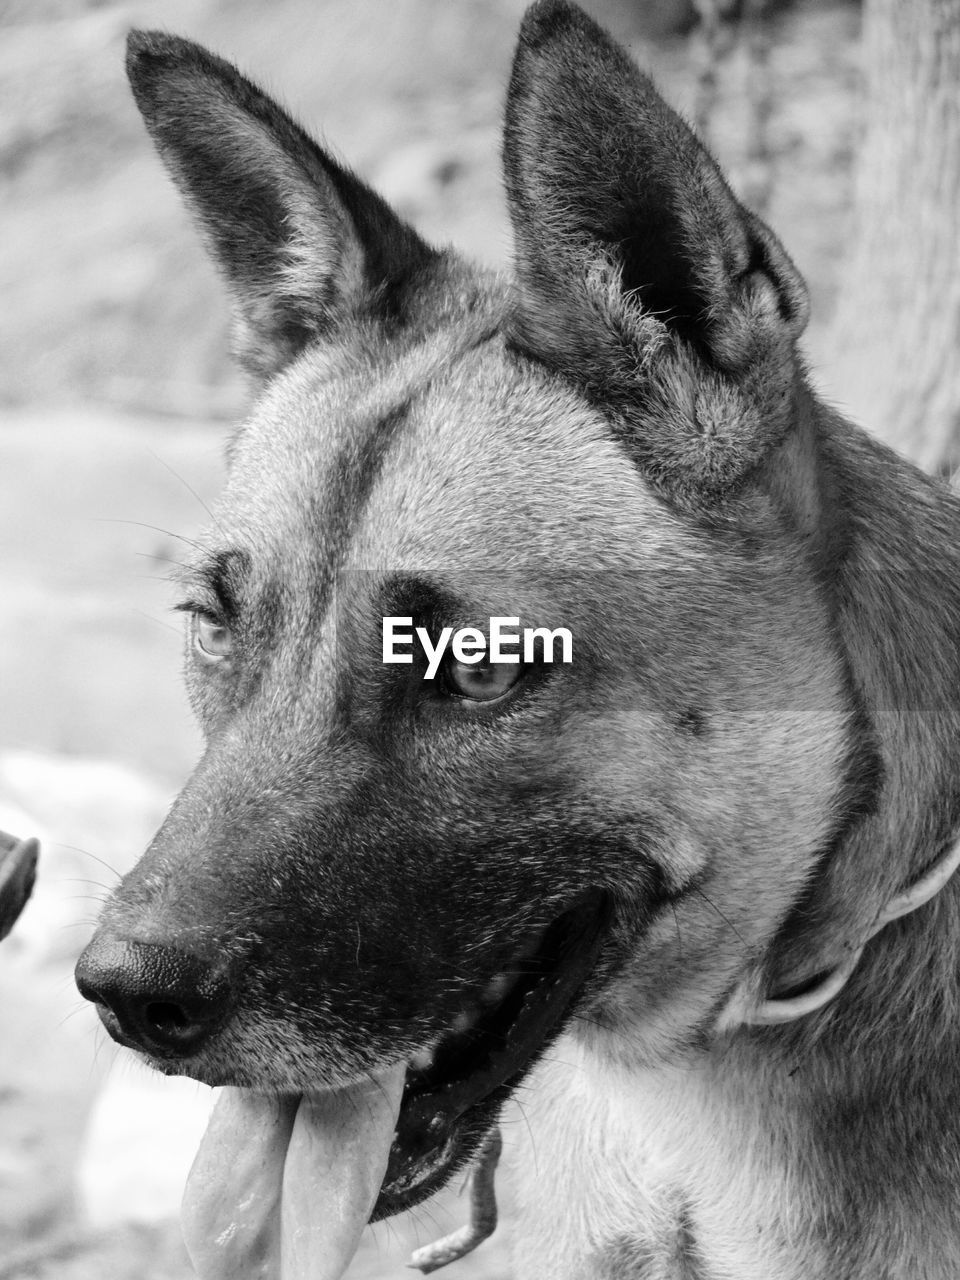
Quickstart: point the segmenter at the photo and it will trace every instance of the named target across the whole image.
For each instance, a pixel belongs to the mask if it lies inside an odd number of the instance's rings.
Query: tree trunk
[[[863,32],[867,122],[857,174],[852,248],[832,327],[837,395],[860,422],[927,469],[945,474],[960,466],[960,0],[865,0]]]

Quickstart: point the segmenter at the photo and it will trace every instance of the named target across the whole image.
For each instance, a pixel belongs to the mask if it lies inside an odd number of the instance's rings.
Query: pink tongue
[[[403,1089],[405,1067],[401,1066],[351,1087],[281,1101],[248,1090],[223,1088],[187,1181],[182,1210],[182,1228],[187,1248],[200,1280],[339,1280],[352,1258],[374,1206],[384,1176]]]

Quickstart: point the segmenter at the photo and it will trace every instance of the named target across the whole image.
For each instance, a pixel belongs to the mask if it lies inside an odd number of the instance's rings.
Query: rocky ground
[[[0,827],[45,838],[40,887],[19,926],[0,952],[0,1280],[181,1280],[189,1275],[174,1218],[179,1183],[197,1124],[198,1090],[172,1094],[115,1056],[71,987],[70,972],[100,898],[145,843],[199,748],[178,684],[180,638],[164,577],[202,521],[219,481],[222,422],[243,409],[244,388],[226,360],[225,307],[179,204],[146,142],[120,75],[122,34],[129,25],[161,25],[193,35],[255,69],[432,238],[455,241],[486,262],[505,262],[509,241],[497,170],[501,102],[521,0],[390,0],[277,0],[147,0],[132,4],[12,1],[0,7],[0,87],[8,107],[0,121],[0,182],[4,187],[5,231],[0,254],[0,600]],[[764,177],[774,186],[769,215],[811,283],[815,310],[810,348],[830,366],[825,337],[837,264],[843,253],[856,125],[856,9],[813,2],[790,7],[775,20],[768,86],[772,109]],[[714,146],[739,183],[757,182],[747,156],[751,104],[764,87],[740,49],[724,67],[713,125]],[[653,43],[639,6],[597,2],[677,104],[693,110],[698,51],[678,36]],[[445,1204],[371,1232],[350,1274],[353,1278],[399,1276],[410,1245],[463,1216],[452,1193]],[[505,1227],[458,1274],[486,1280],[508,1276]]]

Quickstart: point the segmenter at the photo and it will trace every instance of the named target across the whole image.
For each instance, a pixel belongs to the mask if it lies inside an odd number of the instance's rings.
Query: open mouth
[[[296,1274],[342,1275],[350,1262],[365,1225],[414,1206],[437,1191],[488,1142],[502,1104],[568,1022],[594,969],[611,919],[612,904],[608,894],[594,889],[556,918],[512,964],[510,973],[496,973],[478,999],[431,1048],[408,1062],[393,1060],[341,1087],[285,1094],[237,1085],[222,1089],[185,1189],[182,1218],[186,1243],[199,1276],[279,1273],[281,1258],[294,1258]],[[413,1264],[430,1271],[442,1263],[433,1259]]]
[[[566,1024],[596,963],[611,915],[610,897],[598,890],[588,893],[543,931],[533,948],[515,962],[515,972],[494,977],[473,1011],[411,1063],[395,1061],[342,1087],[292,1095],[276,1095],[242,1087],[225,1088],[216,1105],[185,1189],[182,1220],[186,1242],[198,1274],[210,1277],[259,1273],[338,1276],[346,1271],[366,1224],[413,1206],[440,1188],[477,1150],[495,1122],[501,1104]],[[458,1240],[457,1251],[449,1255],[450,1241],[439,1241],[428,1258],[412,1264],[430,1271],[473,1247]]]
[[[412,1207],[438,1190],[473,1154],[507,1097],[563,1028],[596,961],[611,910],[607,895],[596,889],[555,920],[541,936],[535,950],[518,961],[514,973],[495,978],[475,1014],[442,1037],[428,1057],[409,1066],[387,1170],[372,1218],[376,1221]]]

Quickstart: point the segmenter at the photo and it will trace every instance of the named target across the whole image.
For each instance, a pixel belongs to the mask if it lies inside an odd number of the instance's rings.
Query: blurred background
[[[0,269],[0,827],[44,840],[38,891],[0,954],[0,1280],[170,1280],[189,1276],[174,1218],[180,1187],[204,1118],[200,1088],[151,1079],[105,1041],[71,985],[71,970],[102,896],[143,848],[197,755],[198,739],[179,686],[180,631],[164,576],[201,524],[220,482],[222,445],[230,422],[245,412],[245,387],[229,360],[225,298],[143,130],[123,79],[122,39],[130,26],[158,26],[191,36],[233,60],[281,98],[433,240],[450,241],[490,264],[507,264],[511,248],[498,170],[502,103],[522,0],[144,0],[0,0],[0,172],[4,217]],[[807,342],[820,386],[837,402],[854,400],[855,376],[843,372],[842,347],[860,323],[837,320],[864,233],[858,219],[886,198],[878,188],[865,198],[856,166],[878,113],[864,59],[886,57],[861,38],[861,9],[851,0],[588,0],[584,5],[632,49],[672,102],[700,124],[739,191],[773,223],[810,284],[814,314]],[[444,1204],[370,1231],[350,1276],[400,1276],[409,1247],[462,1220],[465,1209],[451,1192]],[[492,1242],[450,1274],[504,1280],[509,1221]],[[947,188],[949,244],[956,259],[956,200]]]

